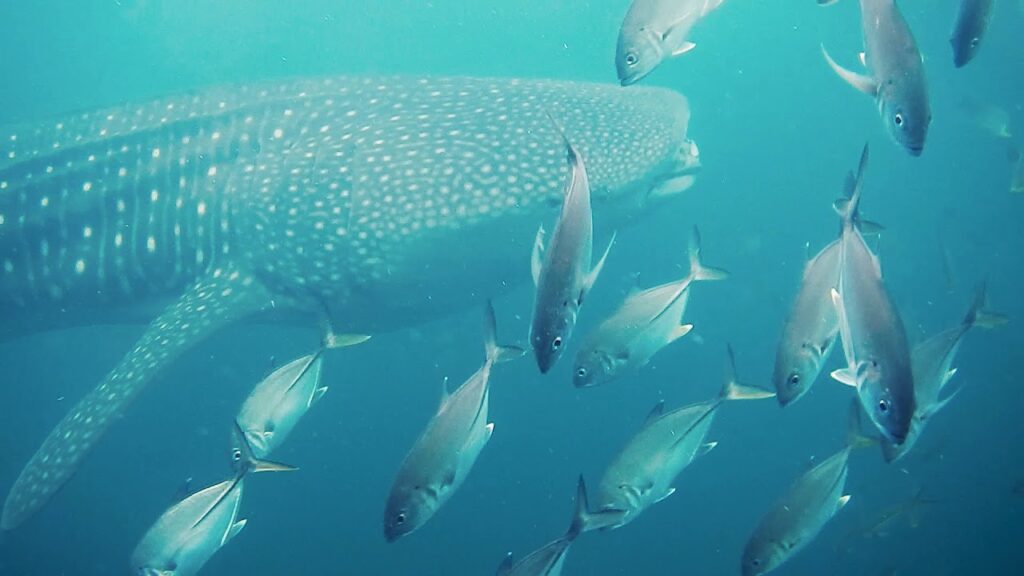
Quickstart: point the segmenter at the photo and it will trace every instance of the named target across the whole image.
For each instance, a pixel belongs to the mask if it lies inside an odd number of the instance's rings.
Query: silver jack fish
[[[786,406],[796,401],[806,393],[817,379],[824,363],[828,359],[838,333],[838,322],[830,291],[837,286],[839,277],[840,243],[838,239],[827,245],[805,265],[800,287],[789,314],[777,349],[773,378],[778,400],[781,406]]]
[[[830,292],[838,286],[841,243],[841,237],[828,244],[805,265],[800,287],[788,317],[777,349],[773,378],[779,404],[784,407],[796,401],[809,391],[818,377],[833,348],[838,332],[838,320]],[[846,183],[846,197],[851,196],[855,184],[853,175],[848,175]],[[862,232],[865,228],[877,232],[881,227],[875,223],[860,221]]]
[[[149,383],[184,352],[227,325],[265,312],[272,321],[300,321],[311,326],[324,309],[333,324],[351,332],[370,333],[410,326],[482,303],[481,294],[498,294],[529,278],[520,264],[540,221],[555,216],[563,195],[565,152],[553,137],[546,109],[559,118],[587,159],[595,209],[624,224],[692,184],[695,146],[685,138],[689,112],[686,100],[674,92],[557,81],[465,78],[339,77],[216,88],[0,130],[0,340],[67,326],[151,321],[143,336],[92,392],[70,409],[25,467],[5,500],[0,528],[12,529],[30,518],[67,481],[107,429]]]
[[[954,64],[957,68],[961,68],[971,61],[977,55],[991,19],[994,4],[994,0],[961,0],[958,14],[950,41],[952,47]]]
[[[276,370],[256,386],[244,402],[236,417],[232,437],[231,457],[237,471],[243,466],[259,468],[259,463],[284,442],[297,424],[310,408],[323,397],[329,388],[320,386],[324,349],[320,348],[316,353],[304,356]],[[368,336],[351,336],[342,341],[333,335],[326,344],[333,347],[356,344],[366,341]]]
[[[739,384],[736,379],[734,355],[729,347],[724,384],[718,397],[712,400],[679,408],[667,413],[663,413],[663,403],[658,404],[652,411],[643,427],[626,445],[607,469],[599,485],[595,500],[596,510],[587,517],[587,530],[616,528],[631,522],[650,506],[663,500],[676,491],[672,485],[678,475],[698,457],[713,448],[717,443],[705,443],[706,437],[718,409],[726,400],[770,398],[773,393]]]
[[[769,572],[777,568],[813,541],[832,517],[849,502],[850,496],[844,494],[848,470],[848,459],[852,449],[869,443],[859,435],[859,408],[855,402],[851,405],[847,436],[847,446],[800,476],[762,518],[749,539],[742,554],[741,569],[742,576],[755,576]]]
[[[583,158],[556,124],[564,143],[570,173],[560,215],[548,244],[545,249],[543,226],[538,230],[531,259],[531,265],[536,291],[530,334],[530,341],[541,373],[547,373],[559,358],[572,333],[585,296],[599,276],[614,240],[614,234],[600,260],[590,270],[593,248],[593,225],[590,184]]]
[[[860,59],[871,75],[864,75],[845,69],[836,63],[822,45],[823,55],[830,66],[842,79],[858,90],[876,99],[884,127],[893,139],[915,157],[922,153],[932,117],[922,57],[907,23],[893,0],[861,0],[860,4],[865,51]]]
[[[725,0],[633,0],[621,26],[618,39],[615,63],[619,81],[624,86],[634,84],[648,75],[665,59],[683,54],[693,49],[696,45],[688,39],[691,29],[702,19],[722,4]]]
[[[495,363],[521,357],[525,351],[516,347],[500,346],[495,343],[495,324],[493,308],[488,304],[485,317],[485,344],[486,358],[482,367],[454,392],[449,394],[446,385],[439,409],[404,459],[391,489],[384,515],[384,534],[387,542],[393,542],[421,527],[451,498],[465,480],[479,455],[491,437],[494,427],[488,420],[490,372]]]
[[[196,574],[214,554],[230,540],[239,534],[246,524],[246,520],[237,520],[244,482],[240,476],[199,491],[167,510],[146,533],[133,552],[131,562],[133,573],[139,576],[190,576]]]
[[[688,251],[691,271],[685,278],[631,294],[614,314],[603,322],[585,338],[577,354],[573,374],[574,386],[586,387],[604,384],[645,365],[660,350],[688,333],[693,327],[689,324],[680,324],[688,304],[690,285],[696,281],[722,280],[728,277],[728,272],[704,266],[700,259],[701,249],[699,231],[694,226]]]
[[[908,436],[902,444],[898,445],[883,439],[880,444],[886,461],[891,462],[898,460],[908,453],[919,438],[930,418],[944,408],[959,393],[959,388],[942,398],[942,392],[958,370],[952,366],[964,337],[975,326],[990,328],[1001,326],[1007,322],[1006,317],[986,310],[986,288],[983,283],[978,289],[970,309],[959,326],[940,332],[916,346],[910,355],[913,374],[916,406]]]
[[[549,543],[526,556],[516,563],[512,553],[508,554],[497,569],[496,576],[560,576],[571,544],[583,531],[587,516],[587,504],[585,483],[581,475],[578,482],[574,514],[570,526],[565,535],[556,540]]]
[[[855,387],[870,421],[894,444],[902,444],[906,438],[915,409],[914,383],[905,328],[883,282],[878,258],[869,250],[859,228],[859,204],[869,148],[864,146],[851,197],[836,202],[836,208],[844,220],[841,241],[839,286],[830,293],[837,312],[846,366],[831,373],[839,382]]]

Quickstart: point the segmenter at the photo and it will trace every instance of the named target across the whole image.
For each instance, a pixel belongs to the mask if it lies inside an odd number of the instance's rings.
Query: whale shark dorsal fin
[[[166,308],[147,328],[136,344],[99,385],[78,402],[50,434],[26,466],[8,495],[0,524],[5,529],[14,528],[36,513],[72,476],[81,462],[111,424],[158,373],[183,353],[222,327],[262,310],[272,301],[270,294],[254,277],[230,266],[213,269],[198,280],[175,302]]]

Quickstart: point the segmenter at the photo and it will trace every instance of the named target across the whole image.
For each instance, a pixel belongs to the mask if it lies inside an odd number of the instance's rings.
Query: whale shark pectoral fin
[[[250,276],[228,266],[212,271],[192,285],[178,300],[163,311],[147,328],[135,346],[94,390],[88,393],[57,425],[22,471],[7,497],[0,522],[0,529],[13,529],[35,514],[71,477],[110,424],[154,377],[170,363],[201,340],[224,326],[260,310],[271,301],[270,293]]]

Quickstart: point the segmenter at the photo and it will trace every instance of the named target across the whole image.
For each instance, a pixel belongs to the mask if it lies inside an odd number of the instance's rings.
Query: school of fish
[[[371,334],[466,308],[483,308],[484,358],[479,368],[454,389],[441,382],[440,404],[400,463],[383,509],[382,536],[391,544],[422,530],[459,493],[497,428],[489,412],[492,371],[530,352],[541,376],[560,362],[572,362],[572,385],[584,390],[643,373],[648,362],[694,330],[685,319],[693,290],[711,290],[730,273],[704,264],[700,233],[694,226],[685,250],[689,273],[660,285],[634,290],[588,334],[576,335],[577,320],[614,247],[618,226],[692,186],[700,167],[698,147],[687,136],[687,100],[669,91],[635,86],[672,58],[697,51],[690,33],[743,6],[723,0],[633,0],[619,31],[613,64],[620,87],[548,81],[441,78],[327,79],[216,89],[197,96],[79,115],[30,130],[0,130],[0,309],[10,321],[0,328],[1,339],[140,311],[122,310],[119,301],[162,302],[164,307],[135,347],[97,388],[76,405],[29,462],[7,496],[0,527],[11,531],[30,519],[66,483],[111,422],[160,371],[200,340],[232,322],[287,312],[321,331],[320,347],[271,371],[252,390],[225,429],[230,476],[181,498],[157,518],[130,555],[131,571],[140,576],[192,576],[247,526],[240,514],[244,487],[254,472],[305,472],[268,459],[329,390],[320,382],[328,350],[354,355]],[[581,475],[567,532],[516,561],[511,552],[497,567],[497,576],[559,576],[573,542],[588,533],[622,528],[674,494],[678,478],[718,444],[708,438],[717,413],[736,401],[775,398],[782,410],[798,402],[821,379],[852,388],[844,446],[800,475],[754,523],[736,567],[743,576],[772,572],[806,547],[852,499],[845,486],[854,449],[879,444],[885,462],[897,462],[913,449],[929,422],[957,396],[955,359],[968,332],[1003,325],[1008,319],[989,310],[984,282],[960,323],[915,345],[909,338],[872,243],[885,229],[861,217],[861,200],[874,198],[867,145],[834,205],[840,233],[805,262],[776,350],[770,389],[740,383],[731,346],[720,393],[704,401],[675,408],[659,403],[611,460],[590,494]],[[874,99],[883,127],[897,146],[914,157],[924,154],[932,116],[925,60],[895,0],[859,0],[863,73],[843,66],[821,45],[823,63],[846,83]],[[535,294],[526,349],[497,343],[497,319],[491,299],[530,270]],[[992,16],[994,0],[961,0],[951,37],[953,67],[964,67],[979,55]],[[400,301],[424,262],[461,289],[421,309]],[[962,106],[975,124],[999,138],[1012,139],[1005,111],[969,101]],[[1024,192],[1024,159],[1011,143],[1009,157],[1016,165],[1012,192]],[[621,214],[595,231],[594,208]],[[102,295],[80,309],[67,308],[69,296]],[[841,367],[824,377],[825,365],[838,347]],[[496,226],[508,233],[497,245],[485,239]],[[365,332],[340,335],[334,325]]]

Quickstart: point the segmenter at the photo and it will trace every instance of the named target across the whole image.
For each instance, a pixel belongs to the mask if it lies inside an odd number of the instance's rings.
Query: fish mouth
[[[913,146],[908,146],[907,149],[912,156],[917,157],[921,156],[923,152],[923,145],[917,145]]]

